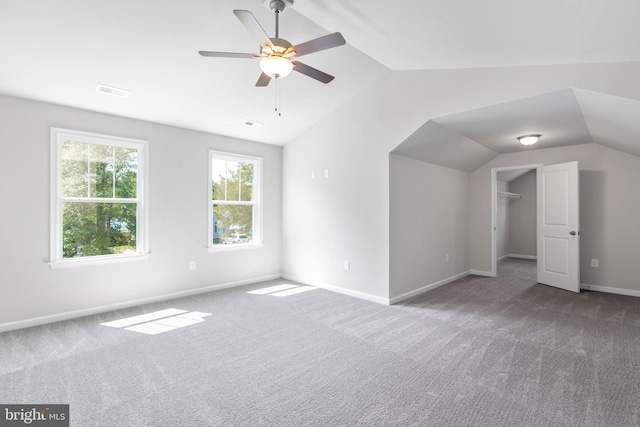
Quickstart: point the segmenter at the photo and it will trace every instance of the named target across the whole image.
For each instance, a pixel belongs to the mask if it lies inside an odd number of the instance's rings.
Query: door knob
[[[570,234],[570,235],[575,236],[576,234],[579,235],[580,233],[575,231],[571,231]]]

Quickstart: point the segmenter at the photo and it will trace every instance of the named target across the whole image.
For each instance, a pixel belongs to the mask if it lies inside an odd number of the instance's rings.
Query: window
[[[52,268],[69,265],[118,261],[139,258],[147,253],[146,234],[146,190],[145,186],[146,142],[69,130],[51,128],[51,264]]]
[[[209,238],[209,247],[213,249],[249,246],[254,246],[262,243],[261,228],[261,171],[262,159],[253,157],[210,151],[209,165],[210,171]]]

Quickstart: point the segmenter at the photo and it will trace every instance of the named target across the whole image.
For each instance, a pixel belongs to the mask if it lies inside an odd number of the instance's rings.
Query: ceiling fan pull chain
[[[275,97],[276,97],[275,102],[275,110],[278,114],[279,118],[281,116],[280,99],[281,99],[280,92],[279,78],[277,76],[275,79],[275,88],[276,92]]]

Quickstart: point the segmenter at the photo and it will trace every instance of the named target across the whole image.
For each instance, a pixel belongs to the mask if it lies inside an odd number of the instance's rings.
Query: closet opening
[[[491,276],[496,277],[504,275],[519,275],[528,276],[536,272],[537,248],[537,213],[536,199],[537,195],[536,170],[541,165],[537,164],[496,168],[492,168],[491,181],[492,212],[491,219]]]

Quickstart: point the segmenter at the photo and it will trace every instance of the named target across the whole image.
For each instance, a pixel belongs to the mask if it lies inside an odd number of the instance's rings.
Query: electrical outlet
[[[189,264],[189,269],[192,270],[196,270],[196,261],[190,261]]]
[[[325,178],[329,178],[330,176],[330,169],[328,168],[327,167],[324,171],[324,176]]]
[[[595,267],[595,268],[599,267],[599,260],[597,259],[591,259],[591,267]]]
[[[350,270],[350,262],[349,260],[345,260],[344,263],[344,269],[346,270]]]
[[[311,174],[311,179],[315,179],[316,178],[316,174],[315,171],[312,171]]]

